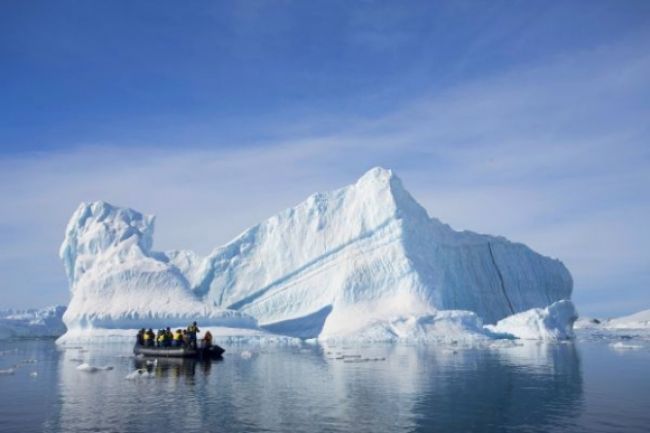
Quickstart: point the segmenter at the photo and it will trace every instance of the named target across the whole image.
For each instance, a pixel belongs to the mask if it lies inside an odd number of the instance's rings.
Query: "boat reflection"
[[[192,358],[152,358],[136,357],[133,362],[135,370],[143,370],[158,378],[171,377],[175,378],[186,377],[194,377],[198,371],[206,376],[210,374],[213,363],[222,362],[222,359],[210,360],[210,359],[199,361]]]

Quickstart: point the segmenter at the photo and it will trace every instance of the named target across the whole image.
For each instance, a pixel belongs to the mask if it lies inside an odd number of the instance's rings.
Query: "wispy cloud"
[[[650,156],[648,139],[650,55],[645,48],[643,36],[629,41],[487,77],[441,92],[429,92],[383,116],[351,120],[329,116],[325,122],[313,117],[285,119],[274,128],[273,139],[258,141],[254,146],[213,149],[177,139],[177,148],[170,147],[168,137],[164,149],[158,143],[82,145],[75,150],[0,157],[0,193],[5,204],[0,211],[0,282],[7,304],[24,305],[65,300],[66,280],[56,254],[68,218],[79,202],[101,199],[158,215],[155,243],[158,249],[189,248],[206,253],[255,223],[317,191],[328,190],[348,184],[373,165],[393,167],[417,199],[435,216],[459,228],[504,235],[565,261],[575,276],[577,304],[584,312],[594,314],[628,312],[631,307],[649,307],[650,234],[646,227],[650,214]],[[628,294],[636,303],[606,304],[607,300],[620,299]],[[204,144],[212,138],[209,131],[197,140]]]

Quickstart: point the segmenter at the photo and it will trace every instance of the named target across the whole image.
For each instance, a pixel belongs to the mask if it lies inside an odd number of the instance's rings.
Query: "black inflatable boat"
[[[135,344],[133,351],[135,355],[140,355],[150,357],[177,358],[209,359],[215,359],[220,358],[225,351],[221,346],[214,344],[206,348],[202,347],[192,348],[194,347],[166,347],[144,346],[137,344]]]

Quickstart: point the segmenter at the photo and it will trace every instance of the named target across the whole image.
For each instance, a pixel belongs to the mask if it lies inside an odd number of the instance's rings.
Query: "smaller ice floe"
[[[574,337],[573,329],[573,325],[578,316],[576,309],[572,302],[568,300],[563,300],[554,303],[545,308],[536,308],[507,317],[498,322],[494,325],[489,325],[485,327],[495,333],[500,334],[511,335],[519,339],[542,340],[559,340],[570,339]]]
[[[146,378],[153,378],[155,373],[149,372],[145,369],[139,369],[130,373],[126,376],[125,377],[126,380],[136,380]]]
[[[15,373],[15,369],[13,368],[9,368],[7,369],[0,369],[0,375],[12,375]]]
[[[241,352],[240,355],[242,359],[251,359],[253,355],[252,352],[248,351],[249,350],[245,350]]]
[[[105,366],[93,366],[87,363],[83,363],[78,366],[77,365],[77,370],[86,372],[91,373],[93,373],[101,371],[108,371],[113,369],[114,367],[109,365]]]
[[[617,342],[609,345],[610,348],[617,351],[638,350],[643,348],[643,346],[642,345],[626,343],[622,342]]]
[[[35,378],[38,376],[38,372],[34,371],[30,373],[30,377]]]

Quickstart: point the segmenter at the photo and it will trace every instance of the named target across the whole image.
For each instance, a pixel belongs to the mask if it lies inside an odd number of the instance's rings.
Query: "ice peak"
[[[427,212],[410,194],[405,188],[401,180],[392,170],[381,167],[374,167],[368,171],[356,182],[355,187],[366,194],[384,198],[380,200],[387,200],[397,213],[402,217],[409,215],[419,218],[428,219]]]
[[[74,213],[67,226],[65,237],[59,252],[60,256],[63,260],[67,275],[71,283],[77,278],[86,266],[77,260],[79,256],[95,257],[110,249],[118,246],[125,250],[135,246],[139,247],[144,254],[148,253],[153,244],[154,216],[144,215],[130,208],[120,208],[104,201],[95,201],[88,203],[82,202]]]
[[[378,166],[372,168],[365,173],[360,177],[358,182],[365,182],[372,181],[388,183],[391,178],[395,176],[392,170],[388,169]]]
[[[380,190],[382,189],[389,188],[392,190],[403,190],[402,182],[396,174],[390,169],[386,169],[382,167],[374,167],[361,176],[356,183],[359,188]]]

